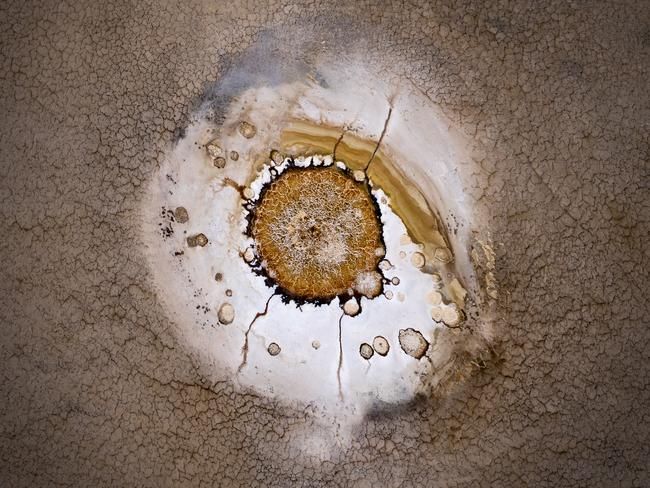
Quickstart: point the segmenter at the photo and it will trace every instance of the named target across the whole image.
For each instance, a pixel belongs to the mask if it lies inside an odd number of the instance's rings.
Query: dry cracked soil
[[[0,486],[44,486],[513,487],[650,487],[650,396],[649,251],[650,215],[649,150],[650,2],[563,1],[301,2],[141,1],[5,1],[0,4],[0,270]],[[270,31],[310,33],[323,49],[343,52],[350,43],[365,46],[368,57],[398,59],[396,67],[485,149],[466,185],[474,204],[487,212],[498,259],[498,335],[491,356],[455,390],[371,413],[352,429],[349,440],[339,441],[306,409],[289,409],[253,394],[238,393],[229,382],[207,384],[176,337],[151,282],[142,247],[140,202],[168,147],[187,122],[203,91],[260,36]]]

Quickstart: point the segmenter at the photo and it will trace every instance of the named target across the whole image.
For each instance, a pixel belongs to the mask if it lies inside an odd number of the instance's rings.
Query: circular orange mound
[[[251,224],[251,233],[257,247],[258,255],[266,274],[291,296],[306,300],[329,300],[352,289],[357,278],[375,270],[383,254],[383,246],[381,236],[381,225],[375,203],[364,185],[356,182],[337,167],[313,168],[290,168],[270,183],[257,204]]]

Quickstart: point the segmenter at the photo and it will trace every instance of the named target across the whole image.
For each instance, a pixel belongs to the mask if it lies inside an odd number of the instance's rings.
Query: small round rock
[[[362,343],[360,347],[359,352],[362,358],[368,360],[373,356],[374,352],[373,348],[368,344],[366,343]]]
[[[276,165],[280,165],[284,160],[284,155],[278,151],[276,150],[272,150],[270,154],[271,159]]]
[[[216,168],[223,169],[226,165],[226,159],[223,157],[220,156],[215,158],[214,157],[213,164]]]
[[[443,263],[448,263],[452,261],[453,260],[453,256],[451,252],[448,248],[444,247],[440,247],[435,250],[434,254],[434,258],[439,261]]]
[[[220,323],[226,325],[230,324],[234,321],[235,313],[234,307],[228,303],[223,303],[220,307],[218,311],[218,319]]]
[[[217,139],[215,139],[211,141],[205,146],[210,157],[214,160],[214,159],[222,154],[222,150]]]
[[[424,267],[426,262],[425,257],[422,253],[418,252],[414,252],[411,257],[411,261],[412,265],[419,269],[423,268]]]
[[[187,237],[187,243],[189,247],[194,247],[198,246],[203,247],[207,245],[208,241],[207,237],[202,233],[199,234]]]
[[[351,298],[344,304],[343,309],[344,313],[349,316],[355,316],[359,313],[360,309],[359,303],[358,302],[355,298]]]
[[[399,342],[402,349],[407,355],[419,360],[426,354],[429,344],[420,332],[412,328],[402,329],[399,332]]]
[[[450,304],[442,309],[442,321],[448,326],[456,326],[460,321],[461,316],[455,304]]]
[[[243,256],[244,260],[248,263],[251,263],[255,258],[255,254],[252,248],[248,247],[243,254]]]
[[[256,127],[250,123],[246,121],[242,121],[239,125],[238,129],[241,135],[246,138],[249,139],[255,136],[256,134]]]
[[[312,341],[311,345],[313,349],[317,350],[319,349],[321,345],[319,341],[317,340],[313,340],[315,341]]]
[[[375,351],[381,356],[385,356],[389,353],[390,346],[387,340],[382,336],[376,336],[373,340],[372,346]]]
[[[239,159],[239,153],[236,151],[232,150],[231,152],[230,150],[230,155],[229,155],[231,160],[236,161]]]
[[[185,223],[189,220],[189,216],[187,211],[184,207],[180,206],[174,210],[174,217],[177,223]]]
[[[280,347],[277,343],[273,342],[271,343],[270,343],[267,349],[268,353],[272,356],[276,356],[281,352],[281,348]]]
[[[358,182],[361,182],[365,180],[366,176],[365,172],[361,170],[354,170],[352,174],[354,180]]]

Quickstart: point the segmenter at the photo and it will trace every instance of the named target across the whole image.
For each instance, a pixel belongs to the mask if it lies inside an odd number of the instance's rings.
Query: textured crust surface
[[[252,236],[255,240],[260,259],[267,273],[285,290],[293,296],[305,299],[331,299],[352,289],[360,275],[376,270],[381,257],[377,250],[382,249],[381,230],[376,208],[366,189],[336,168],[309,168],[305,169],[290,169],[271,182],[256,206],[252,228]]]
[[[649,270],[647,237],[650,232],[647,83],[650,52],[649,1],[595,2],[461,2],[232,2],[107,2],[6,1],[0,7],[0,246],[3,258],[0,286],[0,484],[4,486],[310,486],[398,487],[433,486],[650,486]],[[351,444],[340,443],[302,411],[287,411],[255,396],[235,394],[230,384],[204,384],[175,338],[156,298],[141,251],[138,207],[144,188],[205,87],[258,36],[274,28],[298,38],[300,29],[317,34],[316,48],[342,54],[358,43],[368,59],[387,59],[480,143],[466,187],[476,205],[489,211],[499,264],[501,341],[490,363],[451,395],[373,414],[353,432]]]

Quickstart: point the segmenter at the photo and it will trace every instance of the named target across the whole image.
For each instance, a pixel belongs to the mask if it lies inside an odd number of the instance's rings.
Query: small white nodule
[[[344,304],[343,309],[344,313],[349,316],[354,316],[358,314],[360,310],[360,307],[358,302],[355,298],[351,298]]]
[[[225,303],[220,306],[218,313],[218,319],[221,324],[228,325],[234,321],[235,311],[233,306],[229,303]]]

